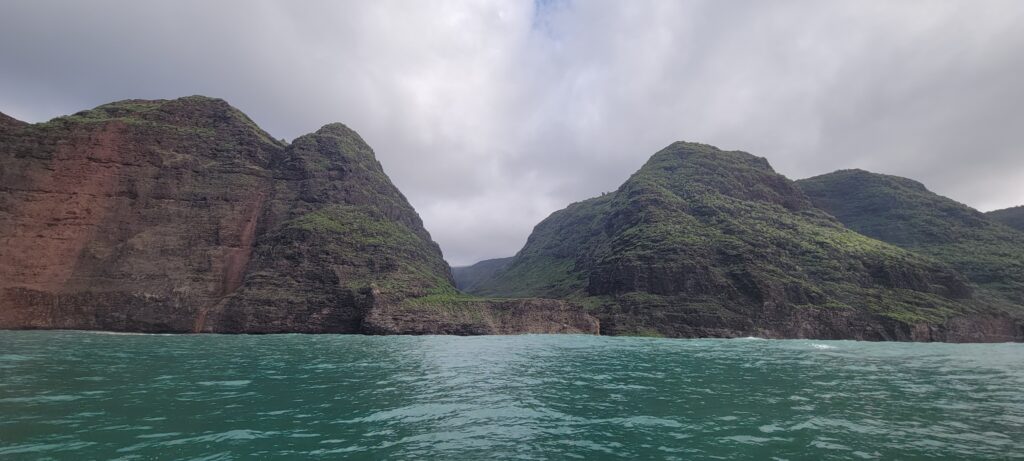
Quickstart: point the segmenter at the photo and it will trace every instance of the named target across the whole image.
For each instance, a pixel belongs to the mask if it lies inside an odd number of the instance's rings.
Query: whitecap
[[[725,440],[729,440],[745,444],[761,444],[772,441],[774,439],[769,438],[746,435],[736,435],[732,436],[723,437],[721,438]]]
[[[24,361],[32,359],[30,358],[32,357],[16,354],[0,354],[0,361]]]
[[[249,384],[252,382],[249,380],[228,380],[226,381],[205,381],[199,382],[196,384],[207,386],[244,386]]]

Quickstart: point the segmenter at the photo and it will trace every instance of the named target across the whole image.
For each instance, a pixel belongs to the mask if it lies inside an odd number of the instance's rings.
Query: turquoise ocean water
[[[0,459],[187,459],[218,460],[241,459],[587,459],[1024,459],[1024,344],[979,345],[872,343],[839,341],[693,340],[537,335],[493,337],[381,337],[320,335],[223,336],[217,335],[138,335],[59,332],[0,332]]]

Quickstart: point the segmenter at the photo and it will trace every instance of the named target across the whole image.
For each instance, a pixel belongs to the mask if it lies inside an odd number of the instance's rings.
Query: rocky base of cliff
[[[364,320],[362,331],[369,334],[436,334],[469,335],[518,334],[532,333],[537,334],[600,334],[600,325],[596,318],[563,301],[544,299],[510,299],[506,300],[476,300],[460,301],[448,304],[418,303],[395,305],[374,306]]]
[[[775,339],[811,339],[834,340],[939,342],[1024,342],[1024,320],[1005,314],[991,313],[962,315],[939,322],[923,322],[907,323],[885,316],[852,309],[765,305],[755,312],[722,308],[680,308],[637,311],[628,307],[598,310],[594,315],[601,321],[601,335],[640,335],[682,338],[722,338],[755,337]]]
[[[706,306],[674,307],[624,303],[585,310],[569,302],[546,299],[460,299],[443,303],[408,299],[397,303],[363,296],[338,297],[321,304],[296,304],[285,307],[219,302],[205,309],[192,308],[198,301],[186,297],[160,296],[121,292],[85,292],[60,295],[28,289],[8,289],[0,293],[0,300],[20,308],[0,310],[0,329],[70,329],[157,333],[226,333],[233,334],[322,333],[390,335],[404,334],[415,335],[571,334],[636,335],[682,338],[711,338],[756,337],[779,339],[828,339],[841,340],[947,342],[1024,342],[1024,320],[1006,314],[980,313],[957,316],[941,322],[906,323],[884,316],[851,309],[767,305],[755,310]]]
[[[0,329],[64,329],[154,333],[209,333],[254,334],[291,333],[391,334],[425,335],[430,334],[473,335],[509,334],[599,334],[599,321],[577,307],[562,301],[540,299],[462,300],[446,304],[418,303],[414,299],[395,304],[358,297],[332,299],[335,303],[260,306],[223,300],[206,308],[193,309],[196,300],[117,292],[91,292],[60,295],[28,289],[8,289],[0,293],[0,301],[17,308],[0,309]]]
[[[191,332],[194,319],[199,312],[193,307],[197,301],[183,294],[176,296],[158,296],[149,294],[118,291],[79,292],[66,294],[59,294],[25,288],[7,288],[0,291],[0,329],[63,329],[153,333],[173,332],[178,333]]]

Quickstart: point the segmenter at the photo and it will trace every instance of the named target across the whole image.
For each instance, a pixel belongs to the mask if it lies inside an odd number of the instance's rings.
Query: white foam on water
[[[202,381],[196,383],[204,386],[244,386],[250,384],[252,380],[229,380],[225,381]]]

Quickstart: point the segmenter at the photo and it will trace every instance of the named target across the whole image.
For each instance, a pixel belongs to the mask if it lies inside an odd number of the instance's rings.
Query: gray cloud
[[[228,99],[276,136],[290,139],[336,120],[354,127],[374,147],[387,172],[414,204],[450,262],[457,265],[516,252],[537,222],[568,203],[614,189],[652,153],[677,139],[699,141],[766,156],[779,171],[795,179],[850,166],[913,177],[936,191],[985,210],[1024,203],[1024,87],[1019,83],[1024,67],[1024,2],[1010,0],[846,2],[794,1],[592,1],[325,2],[179,1],[173,2],[8,0],[0,7],[0,111],[28,121],[40,121],[114,100],[205,94]]]

